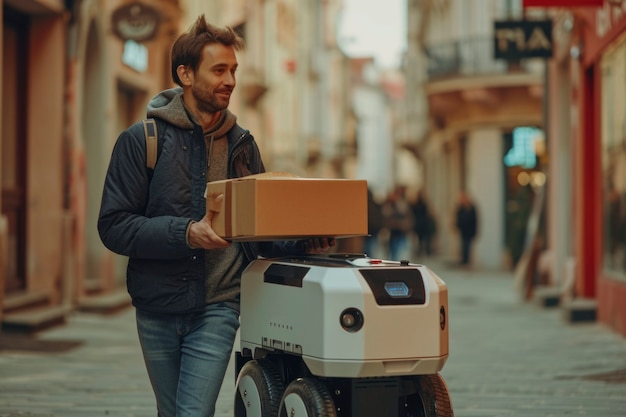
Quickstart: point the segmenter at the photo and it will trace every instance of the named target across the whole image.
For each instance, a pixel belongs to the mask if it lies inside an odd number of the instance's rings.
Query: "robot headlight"
[[[339,320],[342,327],[345,330],[352,333],[359,331],[363,327],[364,321],[363,313],[359,310],[355,308],[349,308],[342,311]]]

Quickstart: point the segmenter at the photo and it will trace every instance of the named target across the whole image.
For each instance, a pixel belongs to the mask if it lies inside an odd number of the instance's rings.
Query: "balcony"
[[[427,80],[423,88],[427,97],[430,116],[440,125],[466,126],[483,124],[509,126],[524,124],[536,125],[541,123],[544,70],[545,64],[543,59],[529,59],[513,62],[494,58],[494,40],[490,37],[485,36],[478,38],[470,38],[442,44],[429,46],[424,52],[428,59],[427,70]]]
[[[494,41],[492,37],[483,36],[434,45],[426,47],[424,52],[428,60],[427,74],[429,82],[447,78],[453,78],[465,76],[475,76],[491,74],[504,74],[514,72],[533,72],[533,62],[528,60],[517,62],[508,62],[504,60],[494,58]]]

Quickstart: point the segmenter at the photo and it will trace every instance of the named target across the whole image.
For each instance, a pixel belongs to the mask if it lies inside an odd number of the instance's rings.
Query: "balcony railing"
[[[428,66],[427,73],[430,80],[448,77],[473,75],[498,74],[516,71],[525,71],[529,69],[528,62],[524,60],[520,62],[508,62],[504,60],[494,58],[494,41],[492,37],[479,37],[428,46],[425,50],[425,54],[428,59]]]

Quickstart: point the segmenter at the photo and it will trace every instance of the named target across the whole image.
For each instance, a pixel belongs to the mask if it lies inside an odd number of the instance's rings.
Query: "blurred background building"
[[[406,0],[406,50],[400,68],[381,68],[371,56],[349,56],[341,46],[340,29],[343,0],[3,0],[0,178],[2,184],[0,228],[0,317],[5,328],[34,329],[61,321],[72,310],[106,311],[128,304],[125,283],[125,259],[106,250],[97,236],[96,223],[101,191],[110,153],[120,130],[145,117],[146,102],[160,90],[171,87],[169,53],[171,42],[203,12],[213,24],[233,26],[246,40],[247,46],[239,55],[238,85],[230,105],[239,120],[257,137],[267,168],[309,177],[364,178],[380,201],[398,186],[406,187],[410,201],[419,192],[426,194],[437,225],[434,247],[436,255],[456,262],[460,250],[453,217],[458,194],[467,190],[479,211],[479,230],[472,256],[474,268],[513,270],[519,296],[527,300],[553,295],[570,320],[580,310],[626,335],[626,66],[626,0]],[[345,250],[363,250],[359,240],[343,244]]]
[[[488,268],[498,268],[516,264],[521,255],[525,231],[533,196],[527,184],[520,184],[517,177],[523,172],[534,176],[541,173],[540,156],[525,166],[519,163],[525,152],[535,154],[531,148],[513,148],[521,134],[525,144],[535,141],[543,141],[543,93],[545,60],[536,58],[510,61],[495,58],[494,43],[494,21],[499,20],[520,20],[523,16],[522,3],[507,1],[433,1],[412,1],[415,6],[409,10],[409,45],[406,64],[407,94],[407,119],[411,124],[405,142],[407,148],[412,149],[423,165],[424,188],[437,208],[439,229],[438,244],[441,251],[452,258],[459,250],[452,217],[458,194],[465,189],[476,203],[480,217],[480,228],[473,255],[476,264]],[[508,152],[515,153],[507,166],[503,159]]]

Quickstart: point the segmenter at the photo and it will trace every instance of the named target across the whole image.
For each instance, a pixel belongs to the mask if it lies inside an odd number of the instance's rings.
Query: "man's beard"
[[[196,86],[192,87],[192,93],[198,105],[198,109],[203,112],[211,114],[216,113],[223,110],[227,108],[229,104],[229,99],[220,99],[213,93],[205,90]]]

